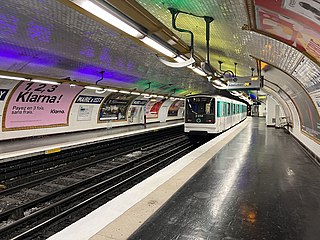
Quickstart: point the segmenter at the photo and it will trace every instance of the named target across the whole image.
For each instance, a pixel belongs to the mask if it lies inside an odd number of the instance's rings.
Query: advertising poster
[[[306,52],[320,62],[320,17],[318,16],[319,12],[319,1],[309,0],[296,1],[284,0],[280,1],[272,0],[268,1],[262,0],[255,0],[256,10],[257,28],[263,31],[276,36],[285,43],[294,47],[303,52]]]
[[[314,0],[284,0],[283,4],[283,8],[295,13],[301,16],[302,17],[307,18],[317,24],[320,25],[320,1]]]
[[[158,113],[160,108],[166,99],[164,97],[164,99],[156,101],[151,101],[151,100],[147,103],[146,108],[146,115],[147,119],[154,118],[158,118]]]
[[[27,82],[21,82],[15,89],[11,95],[4,112],[3,123],[3,131],[28,129],[55,125],[56,126],[68,125],[68,118],[69,110],[74,99],[84,88],[78,86],[72,87],[68,84],[54,85],[41,83]]]
[[[114,120],[123,121],[127,119],[127,112],[128,108],[133,100],[137,97],[136,96],[127,94],[119,93],[111,93],[111,94],[107,96],[101,107],[99,117],[99,121],[103,121]]]
[[[78,121],[90,121],[91,119],[93,108],[93,106],[84,105],[80,105],[79,108],[77,118]]]
[[[170,106],[168,111],[168,115],[169,117],[174,116],[178,116],[178,112],[181,107],[183,107],[184,101],[178,100],[174,101]]]

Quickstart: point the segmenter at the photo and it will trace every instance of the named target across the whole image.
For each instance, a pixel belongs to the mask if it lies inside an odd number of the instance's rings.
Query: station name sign
[[[91,96],[83,95],[79,95],[78,98],[77,98],[75,103],[90,104],[99,104],[103,101],[103,97]]]
[[[227,81],[227,86],[223,88],[225,89],[228,90],[239,90],[244,89],[248,90],[259,89],[262,87],[263,87],[263,77],[255,76],[252,76],[248,77],[236,77],[226,78],[223,80]]]

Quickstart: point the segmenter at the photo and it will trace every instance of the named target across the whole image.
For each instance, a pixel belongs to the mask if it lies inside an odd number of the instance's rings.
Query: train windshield
[[[188,109],[189,110],[195,114],[214,114],[214,98],[206,97],[193,97],[195,98],[191,98],[187,99],[187,103]]]
[[[215,109],[215,99],[211,97],[189,97],[191,98],[187,98],[186,109],[186,122],[208,123],[213,123],[215,118],[214,119]]]

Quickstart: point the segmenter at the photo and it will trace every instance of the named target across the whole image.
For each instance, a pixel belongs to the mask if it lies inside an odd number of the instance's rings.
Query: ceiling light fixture
[[[130,94],[130,92],[129,91],[121,90],[118,92],[126,94]]]
[[[61,83],[53,81],[42,80],[38,79],[32,79],[31,82],[41,83],[48,84],[56,85],[60,85]]]
[[[103,90],[103,89],[99,87],[89,86],[84,86],[84,88],[92,90],[101,90],[99,91]]]
[[[174,60],[178,63],[168,61],[164,59],[160,58],[159,57],[159,61],[166,65],[170,67],[176,68],[180,68],[185,67],[192,65],[195,61],[195,60],[192,56],[191,58],[187,60],[182,56],[176,56],[175,58],[174,56]]]
[[[165,47],[153,39],[147,36],[141,39],[140,40],[147,45],[151,47],[161,53],[169,57],[173,58],[177,55],[173,51]]]
[[[80,7],[84,9],[97,17],[110,24],[124,32],[134,37],[139,38],[141,38],[145,35],[135,27],[130,25],[134,25],[134,24],[130,22],[123,16],[122,16],[114,10],[107,3],[93,0],[70,0]]]
[[[140,93],[138,92],[132,92],[129,94],[136,95],[140,95]]]
[[[101,90],[96,90],[96,93],[101,94],[105,93],[107,90],[108,89],[103,89]]]
[[[108,88],[107,91],[112,92],[119,92],[119,90],[113,89]]]
[[[222,87],[226,87],[225,86],[222,82],[221,80],[213,80],[212,83],[214,83],[214,84]]]
[[[202,76],[206,76],[208,75],[201,70],[202,69],[196,68],[192,68],[192,72],[193,71],[198,74]]]
[[[4,75],[0,75],[0,78],[3,79],[13,80],[24,81],[31,81],[29,79],[20,77],[8,76]]]

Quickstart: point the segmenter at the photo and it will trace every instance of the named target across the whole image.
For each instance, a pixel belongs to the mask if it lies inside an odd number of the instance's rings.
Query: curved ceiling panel
[[[277,100],[279,104],[281,104],[283,109],[285,113],[285,116],[289,118],[289,121],[291,121],[291,123],[296,124],[293,121],[293,116],[290,108],[287,103],[288,99],[286,101],[282,98],[281,97],[278,93],[279,90],[275,90],[277,89],[277,87],[270,83],[266,83],[264,89],[263,87],[263,91],[264,91],[272,96]]]
[[[237,69],[238,75],[246,76],[251,75],[250,67],[257,67],[254,58],[262,60],[277,67],[290,75],[292,75],[305,86],[309,92],[319,89],[320,75],[319,77],[320,68],[317,64],[306,57],[303,52],[311,56],[311,52],[302,51],[296,44],[289,44],[285,42],[281,42],[282,38],[275,39],[276,35],[267,34],[267,32],[260,31],[261,33],[241,29],[250,29],[249,25],[251,26],[255,24],[254,7],[253,3],[260,4],[256,9],[260,9],[265,5],[270,7],[272,2],[276,2],[277,7],[288,0],[273,0],[269,1],[261,0],[254,2],[250,0],[237,1],[237,5],[233,0],[209,0],[187,1],[165,0],[160,1],[152,0],[135,0],[142,6],[151,13],[186,42],[189,43],[189,36],[178,32],[173,29],[171,25],[171,16],[168,7],[173,7],[186,12],[201,16],[211,16],[215,19],[211,24],[211,46],[210,50],[211,58],[211,64],[217,69],[219,69],[218,59],[223,61],[222,70],[234,70],[234,62],[238,62]],[[195,49],[203,58],[205,55],[205,25],[203,19],[184,14],[178,17],[177,22],[178,27],[189,29],[195,33]],[[312,32],[306,30],[307,34],[312,34],[304,37],[313,41],[318,42],[320,38],[319,33],[319,25],[313,23],[310,25]],[[300,17],[297,19],[301,21],[306,19],[299,13]],[[297,41],[302,41],[299,34],[295,37]],[[315,45],[314,51],[319,51],[320,48]],[[309,19],[302,23],[311,23]],[[318,22],[316,16],[311,18]],[[305,63],[308,69],[307,73],[305,69]],[[318,2],[313,0],[307,0],[309,1]]]
[[[303,57],[292,73],[293,77],[300,81],[310,94],[312,94],[316,92],[316,91],[320,91],[320,67],[317,65],[312,61],[306,57]]]
[[[271,68],[266,72],[264,73],[266,84],[275,90],[285,101],[289,101],[289,97],[296,107],[300,117],[301,123],[301,128],[305,133],[320,142],[320,118],[319,113],[315,107],[314,103],[308,94],[301,85],[297,83],[294,79],[283,73],[279,70],[275,68]],[[278,91],[275,87],[279,87]]]

